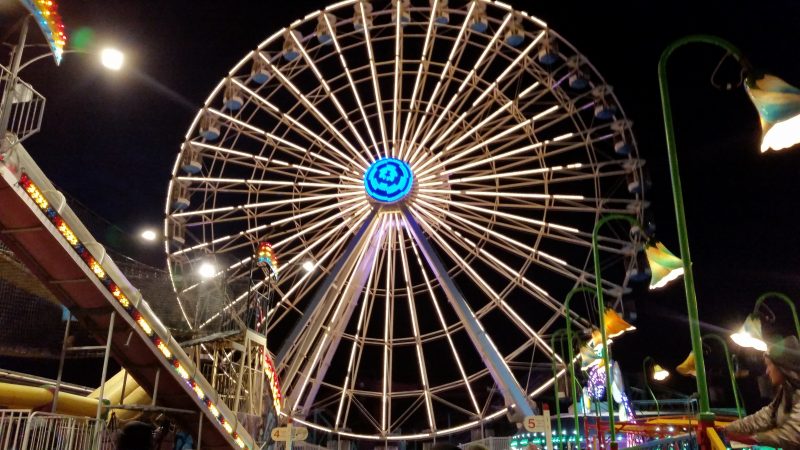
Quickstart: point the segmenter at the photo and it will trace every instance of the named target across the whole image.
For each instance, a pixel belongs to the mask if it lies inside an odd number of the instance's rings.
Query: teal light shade
[[[654,245],[648,245],[645,251],[649,266],[652,273],[651,278],[650,289],[657,289],[662,287],[683,275],[684,269],[682,260],[670,252],[664,245],[656,241]]]
[[[760,319],[756,316],[751,314],[747,318],[738,331],[730,335],[731,338],[737,345],[748,348],[753,348],[760,351],[767,351],[767,345],[764,341],[762,331]]]
[[[747,79],[746,89],[759,114],[763,132],[761,148],[762,153],[768,150],[780,150],[800,143],[800,89],[790,85],[779,78],[769,75],[765,75],[757,79]]]

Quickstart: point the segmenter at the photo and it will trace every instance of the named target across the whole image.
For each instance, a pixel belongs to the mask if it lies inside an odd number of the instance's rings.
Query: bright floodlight
[[[800,143],[800,89],[790,85],[779,78],[771,75],[764,75],[760,78],[748,80],[745,86],[750,97],[757,109],[760,117],[763,133],[761,151],[766,151],[770,149],[779,150],[790,147]]]
[[[753,348],[760,351],[766,351],[768,346],[763,339],[763,335],[761,329],[760,319],[757,316],[749,315],[738,331],[730,335],[731,339],[738,345],[747,348]]]
[[[206,279],[214,276],[217,271],[216,267],[212,264],[208,262],[204,262],[198,269],[198,273],[201,277]]]
[[[142,238],[147,241],[153,241],[157,238],[156,232],[150,229],[149,229],[142,231],[141,236]]]
[[[310,272],[314,269],[314,263],[311,261],[305,261],[302,266],[305,271]]]
[[[102,50],[100,56],[102,65],[110,70],[117,71],[121,69],[123,65],[124,61],[124,56],[122,52],[116,49],[111,48],[107,48]]]

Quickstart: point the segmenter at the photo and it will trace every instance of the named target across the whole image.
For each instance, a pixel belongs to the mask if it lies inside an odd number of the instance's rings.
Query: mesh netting
[[[51,293],[20,263],[16,260],[8,249],[0,243],[0,355],[8,355],[34,357],[58,357],[61,347],[65,323],[62,319],[63,308],[56,303]]]

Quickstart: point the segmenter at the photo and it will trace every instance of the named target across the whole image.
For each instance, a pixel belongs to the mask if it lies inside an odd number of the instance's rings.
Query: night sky
[[[89,56],[68,54],[59,69],[49,60],[32,65],[21,75],[48,98],[42,132],[24,144],[55,184],[96,213],[134,236],[143,225],[161,228],[165,198],[172,164],[194,115],[217,82],[244,55],[274,31],[327,2],[313,1],[165,1],[61,0],[60,11],[68,30],[91,27],[96,45],[113,44],[126,51],[128,70],[113,74],[103,71]],[[800,150],[759,154],[760,132],[757,115],[741,88],[729,91],[715,89],[710,80],[723,52],[700,44],[680,49],[670,61],[670,80],[701,318],[711,331],[734,327],[747,314],[760,292],[774,290],[800,297],[800,239],[797,234]],[[629,119],[633,120],[641,158],[645,158],[652,183],[651,198],[659,239],[678,252],[655,66],[661,51],[670,41],[690,33],[716,34],[732,41],[759,67],[796,85],[800,83],[799,33],[800,3],[795,0],[649,2],[632,0],[608,2],[507,1],[545,21],[589,59],[614,89]],[[636,373],[644,356],[651,355],[663,365],[675,367],[690,350],[682,282],[656,294],[638,292],[632,297],[638,315],[636,336],[619,340],[613,349],[625,372]],[[716,75],[716,84],[738,83],[737,67],[728,58]],[[766,327],[780,333],[791,328],[784,305],[774,304],[779,323]],[[163,248],[157,245],[136,255],[146,261],[163,266]],[[707,362],[715,384],[724,385],[717,348]],[[668,386],[690,394],[694,382],[673,377]],[[3,10],[2,29],[9,29],[9,10]],[[758,356],[744,357],[758,371]],[[752,395],[748,399],[751,411],[758,398]]]

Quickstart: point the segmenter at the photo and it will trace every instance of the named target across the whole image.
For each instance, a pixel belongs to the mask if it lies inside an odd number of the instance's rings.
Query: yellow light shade
[[[590,368],[602,364],[602,354],[593,348],[588,345],[583,345],[580,350],[581,364],[581,370],[586,371]]]
[[[800,89],[790,85],[779,78],[771,75],[765,75],[757,79],[748,79],[745,87],[759,114],[762,127],[762,138],[761,151],[764,152],[770,149],[780,150],[800,143]]]
[[[731,339],[738,345],[747,348],[753,348],[760,351],[767,351],[767,345],[763,339],[760,319],[756,316],[751,314],[746,319],[742,326],[734,333],[730,335]]]
[[[607,337],[612,338],[617,337],[628,331],[632,331],[636,329],[635,327],[624,320],[613,308],[607,308],[604,315],[606,333]]]
[[[653,369],[652,378],[657,381],[662,381],[668,378],[670,375],[669,371],[668,371],[658,364],[654,364]]]
[[[593,328],[591,337],[590,344],[595,350],[602,348],[602,336],[600,330]],[[613,341],[607,337],[606,343],[610,345]]]
[[[661,242],[655,242],[654,245],[648,245],[645,250],[648,263],[652,273],[651,278],[650,289],[657,289],[662,287],[683,275],[684,269],[682,260],[669,251]]]
[[[676,371],[680,374],[686,376],[696,376],[696,362],[694,352],[691,352],[687,358],[678,366],[676,367]]]

